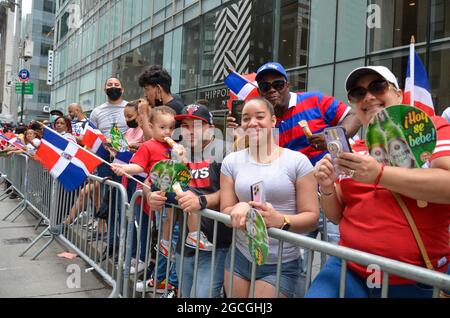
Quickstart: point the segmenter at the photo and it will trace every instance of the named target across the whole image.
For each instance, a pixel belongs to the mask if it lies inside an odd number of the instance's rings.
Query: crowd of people
[[[15,132],[25,145],[22,150],[3,142],[3,151],[9,156],[23,151],[33,158],[44,125],[50,126],[64,138],[81,144],[85,127],[89,121],[111,140],[111,129],[115,127],[122,133],[133,156],[129,164],[103,164],[97,168],[97,175],[124,184],[130,199],[136,190],[144,190],[142,215],[139,200],[136,205],[136,221],[142,228],[138,241],[133,244],[131,273],[139,273],[148,267],[148,256],[153,248],[146,245],[150,224],[159,220],[154,212],[164,210],[161,238],[158,248],[163,261],[158,264],[158,274],[136,284],[136,291],[144,292],[167,285],[169,291],[176,294],[182,276],[181,297],[249,297],[252,263],[245,231],[248,211],[253,208],[260,212],[268,228],[276,228],[316,238],[321,227],[328,222],[328,242],[423,267],[428,263],[418,247],[415,236],[402,210],[402,201],[412,214],[434,270],[448,273],[449,251],[450,182],[450,124],[439,115],[431,118],[437,129],[438,145],[430,160],[428,169],[409,169],[386,166],[369,155],[365,143],[356,136],[362,126],[366,127],[378,112],[390,106],[402,103],[403,95],[394,74],[386,67],[363,67],[352,71],[344,84],[352,107],[320,92],[291,92],[288,75],[282,65],[272,62],[259,67],[256,78],[261,96],[245,102],[240,123],[229,114],[228,128],[240,132],[245,140],[243,147],[231,147],[213,134],[214,122],[206,100],[185,106],[180,97],[171,92],[171,75],[159,65],[152,66],[142,73],[137,84],[143,89],[144,98],[130,102],[123,100],[125,89],[118,78],[109,78],[105,83],[106,103],[95,108],[88,119],[79,104],[68,105],[68,115],[52,111],[50,121],[17,127]],[[279,297],[339,297],[341,259],[330,257],[307,293],[303,294],[306,267],[305,256],[297,245],[283,243]],[[192,178],[188,186],[178,193],[168,193],[156,188],[148,174],[156,163],[171,158],[182,161],[191,172]],[[277,240],[270,238],[268,255],[265,264],[256,268],[255,297],[275,297],[279,248]],[[380,297],[382,289],[367,287],[367,266],[348,263],[346,297]],[[431,297],[433,288],[394,276],[389,281],[389,297]],[[353,149],[353,153],[342,153],[334,160],[329,156],[323,130],[335,126],[344,127]],[[220,222],[216,228],[214,221],[194,213],[204,209],[216,210],[231,216],[232,228],[238,228],[234,258],[231,252],[232,230]],[[104,252],[103,259],[111,257],[116,249],[118,214],[101,224],[101,231],[107,233],[110,245]],[[84,197],[90,192],[98,193],[95,206],[101,206],[101,184],[82,189],[76,208],[72,208],[65,224],[71,224],[84,204]],[[264,184],[265,201],[255,201],[251,194],[251,186],[260,182]],[[185,149],[183,158],[175,157],[172,138]],[[144,185],[128,178],[143,173],[147,175]],[[306,121],[311,132],[308,136],[299,125],[299,121]],[[9,128],[3,127],[3,135],[8,136]],[[166,262],[170,263],[170,273],[166,273]],[[227,284],[231,279],[233,283],[232,291]],[[418,201],[428,202],[423,208]],[[174,133],[178,127],[182,132],[178,135]],[[198,259],[195,254],[196,246],[199,250]],[[198,274],[193,273],[197,264]],[[214,268],[210,263],[214,256]]]

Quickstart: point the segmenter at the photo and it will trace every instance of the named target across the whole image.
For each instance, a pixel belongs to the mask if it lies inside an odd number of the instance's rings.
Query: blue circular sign
[[[28,81],[30,78],[30,72],[26,69],[22,69],[19,73],[19,80],[22,81]]]

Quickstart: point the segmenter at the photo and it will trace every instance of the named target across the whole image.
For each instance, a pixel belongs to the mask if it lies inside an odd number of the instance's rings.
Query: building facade
[[[222,81],[229,67],[241,73],[253,72],[266,61],[277,60],[287,68],[293,90],[319,90],[347,101],[343,83],[347,75],[353,68],[365,65],[384,65],[392,69],[401,83],[405,82],[406,67],[411,36],[415,35],[418,52],[429,72],[432,93],[439,115],[450,103],[450,1],[446,0],[259,0],[136,0],[85,1],[58,0],[56,13],[55,40],[55,66],[52,91],[52,106],[63,110],[72,102],[80,102],[86,111],[106,101],[103,86],[107,77],[116,76],[121,79],[126,90],[125,98],[129,100],[140,97],[142,92],[137,83],[137,77],[148,65],[161,64],[173,75],[173,92],[180,94],[186,103],[205,98],[210,100],[212,110],[224,109],[228,93]]]
[[[33,54],[31,59],[23,64],[30,72],[30,81],[34,86],[34,90],[33,95],[26,96],[25,105],[24,121],[27,122],[33,119],[48,119],[48,110],[51,105],[51,87],[47,83],[48,52],[53,49],[55,17],[56,0],[32,0],[32,12],[26,16],[23,23],[22,34],[23,39],[30,39],[33,43]]]

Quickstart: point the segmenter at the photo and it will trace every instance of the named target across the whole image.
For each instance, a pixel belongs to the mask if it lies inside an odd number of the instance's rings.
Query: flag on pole
[[[230,97],[227,106],[231,110],[233,100],[242,100],[246,101],[252,98],[260,96],[259,94],[258,85],[256,81],[256,73],[253,73],[245,75],[241,75],[234,71],[231,71],[229,75],[225,78],[224,82],[230,90]]]
[[[129,164],[134,154],[129,151],[125,151],[123,152],[118,152],[114,159],[113,164]],[[144,172],[139,174],[133,175],[133,177],[142,182],[145,182],[146,178],[147,180],[148,174]]]
[[[36,155],[43,166],[49,170],[50,174],[60,182],[66,191],[70,192],[76,190],[85,182],[87,178],[102,162],[100,158],[98,158],[76,144],[71,142],[49,128],[45,127],[41,144],[37,150]]]
[[[425,68],[419,56],[415,50],[414,36],[411,42],[409,60],[407,68],[407,72],[403,104],[404,103],[419,108],[430,116],[434,116],[435,112],[434,108],[428,76]]]
[[[103,146],[103,142],[106,142],[106,137],[89,121],[85,128],[83,135],[83,140],[82,138],[81,144],[87,147],[91,151],[101,158],[105,159],[109,157],[109,153]]]

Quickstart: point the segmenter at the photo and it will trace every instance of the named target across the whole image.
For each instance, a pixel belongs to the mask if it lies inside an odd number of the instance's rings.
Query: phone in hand
[[[341,126],[337,126],[335,127],[329,127],[324,130],[325,139],[327,146],[329,152],[332,158],[335,159],[339,157],[342,153],[346,152],[351,153],[352,151],[345,129]],[[338,175],[344,174],[335,166],[336,171]]]
[[[245,101],[241,100],[236,100],[232,101],[232,111],[231,116],[236,119],[236,123],[239,125],[241,125],[242,119],[242,114],[243,108],[245,104]]]
[[[344,152],[353,152],[348,139],[345,130],[342,126],[337,126],[335,127],[330,127],[325,129],[324,132],[325,138],[327,145],[328,150],[330,154],[333,159],[339,157],[340,154]]]
[[[263,181],[262,181],[255,184],[251,185],[251,199],[253,202],[264,203],[266,202],[265,190]]]

